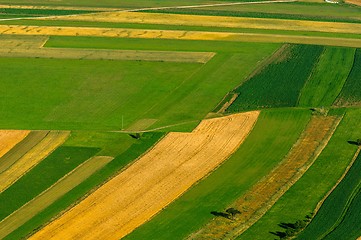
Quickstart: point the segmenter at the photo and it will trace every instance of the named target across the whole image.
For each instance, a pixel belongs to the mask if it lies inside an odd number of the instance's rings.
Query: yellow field
[[[0,130],[0,157],[1,157],[5,154],[18,143],[26,137],[30,132],[31,131],[13,130]],[[1,158],[0,160],[1,162]]]
[[[54,17],[54,19],[77,21],[115,22],[126,23],[154,24],[171,25],[199,26],[212,27],[244,28],[281,30],[304,31],[329,32],[340,33],[348,33],[361,34],[361,24],[351,23],[330,22],[295,20],[274,19],[258,18],[232,17],[188,15],[175,14],[153,13],[131,12],[108,12],[110,13],[86,14],[74,16],[64,16]]]
[[[246,138],[256,122],[260,112],[253,112],[243,113],[215,119],[205,120],[191,133],[170,133],[153,148],[124,171],[101,187],[76,206],[35,234],[29,239],[89,239],[120,239],[148,220],[181,195],[194,184],[205,176],[230,156]]]
[[[88,160],[79,166],[71,172],[61,179],[52,186],[16,211],[0,222],[0,239],[2,239],[16,229],[25,223],[37,214],[49,206],[62,196],[78,185],[112,160],[113,160],[113,157],[101,156],[97,156]]]
[[[356,5],[361,6],[361,0],[346,0],[346,3],[352,4]]]
[[[340,121],[340,118],[334,117],[313,117],[297,142],[293,147],[285,158],[271,173],[256,184],[232,206],[242,212],[235,221],[230,221],[223,218],[215,218],[203,228],[189,237],[189,239],[218,239],[227,238],[232,239],[236,236],[238,236],[263,216],[284,193],[302,176],[313,163],[327,144]]]
[[[9,187],[13,183],[27,172],[33,167],[45,158],[58,147],[65,142],[68,137],[70,133],[69,131],[50,131],[48,135],[43,139],[34,147],[17,161],[9,168],[5,171],[0,174],[0,193]]]
[[[224,32],[210,32],[188,31],[164,30],[151,30],[133,29],[111,28],[95,28],[73,27],[60,27],[38,26],[27,26],[5,25],[0,25],[0,34],[7,35],[24,35],[47,36],[84,36],[124,38],[167,39],[192,40],[228,41],[253,42],[293,43],[311,44],[337,46],[354,47],[361,47],[361,39],[339,38],[324,37],[302,36],[271,34],[236,33]]]

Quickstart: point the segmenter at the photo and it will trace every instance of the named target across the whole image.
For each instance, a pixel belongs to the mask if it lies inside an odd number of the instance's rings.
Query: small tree
[[[226,211],[231,217],[233,220],[234,218],[237,214],[241,214],[242,213],[238,210],[234,208],[228,208]]]
[[[361,138],[360,138],[356,140],[357,145],[360,146],[361,146]]]

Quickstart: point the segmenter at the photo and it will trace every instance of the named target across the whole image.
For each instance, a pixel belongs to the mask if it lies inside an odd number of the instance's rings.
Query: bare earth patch
[[[223,162],[235,151],[248,135],[252,129],[259,115],[259,111],[254,111],[220,118],[205,120],[191,133],[170,133],[147,153],[136,161],[128,168],[94,192],[76,206],[35,234],[29,239],[120,239],[148,220],[181,195],[194,184],[204,177]]]
[[[5,154],[12,148],[26,137],[30,132],[31,131],[13,130],[0,130],[0,157],[1,157]]]
[[[356,5],[361,6],[361,0],[346,0],[346,3],[352,4]]]
[[[231,220],[221,217],[216,217],[210,222],[197,232],[191,235],[188,239],[233,239],[241,234],[261,218],[277,201],[308,169],[317,158],[327,144],[341,119],[336,117],[324,117],[319,116],[313,117],[299,139],[282,162],[268,175],[263,178],[230,207],[238,209],[241,213],[236,219]]]

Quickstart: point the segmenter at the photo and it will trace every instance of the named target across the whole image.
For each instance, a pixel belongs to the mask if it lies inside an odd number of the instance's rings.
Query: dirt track
[[[313,117],[298,141],[293,147],[283,161],[267,176],[266,176],[256,184],[231,206],[241,211],[239,216],[234,222],[224,218],[215,218],[200,230],[189,237],[189,239],[233,239],[238,236],[263,216],[284,193],[303,175],[316,159],[328,142],[341,119],[334,117]]]
[[[31,131],[12,130],[1,130],[0,133],[0,157],[1,157],[5,154],[18,143],[26,137],[30,132]]]
[[[126,235],[145,222],[191,187],[196,182],[205,176],[230,156],[241,144],[253,127],[260,113],[255,111],[215,119],[205,120],[191,133],[170,133],[152,149],[128,168],[100,188],[80,203],[30,238],[35,239],[118,239]]]

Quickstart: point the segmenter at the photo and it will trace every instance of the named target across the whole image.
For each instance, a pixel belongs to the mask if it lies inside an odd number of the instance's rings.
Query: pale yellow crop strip
[[[105,22],[129,23],[148,24],[171,25],[192,26],[215,27],[238,28],[270,29],[277,30],[306,31],[341,33],[346,33],[361,34],[361,24],[357,23],[326,22],[318,21],[296,20],[275,19],[259,18],[235,17],[211,16],[188,15],[176,14],[153,13],[131,12],[111,12],[107,13],[101,13],[88,15],[66,16],[53,17],[54,20],[88,21]]]
[[[0,130],[0,157],[4,156],[5,154],[17,144],[23,140],[30,132],[31,131],[19,130]],[[0,160],[1,162],[1,158]]]
[[[26,173],[45,158],[58,147],[63,144],[68,137],[70,133],[69,131],[51,131],[48,135],[33,148],[22,157],[14,164],[7,170],[0,174],[0,193],[7,189],[13,183]]]
[[[89,177],[108,163],[113,160],[113,157],[101,156],[97,156],[88,160],[79,166],[61,179],[52,186],[17,210],[6,218],[0,222],[0,239],[2,239],[12,232],[25,223],[37,214],[49,206],[72,189],[81,183]]]
[[[325,37],[272,34],[244,33],[220,32],[181,31],[173,30],[153,30],[110,28],[61,27],[41,26],[29,26],[7,25],[0,25],[0,34],[7,35],[24,35],[47,36],[88,36],[101,37],[122,38],[165,39],[194,40],[225,41],[254,42],[292,43],[317,44],[334,46],[357,47],[361,47],[361,39]]]

